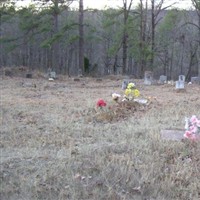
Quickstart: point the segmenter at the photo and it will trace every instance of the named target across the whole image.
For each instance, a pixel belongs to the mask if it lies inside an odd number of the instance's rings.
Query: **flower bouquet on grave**
[[[136,88],[134,83],[129,83],[127,86],[126,91],[125,89],[124,102],[126,100],[130,101],[135,99],[136,98],[140,96],[140,93],[138,89]]]
[[[109,106],[107,106],[107,104],[103,99],[99,99],[96,104],[97,110],[95,111],[97,111],[95,115],[93,117],[94,120],[98,122],[110,122],[112,121],[114,116],[113,117],[113,112],[111,111],[111,107]]]
[[[199,119],[194,115],[190,118],[186,118],[185,121],[185,130],[184,137],[191,140],[192,141],[200,141],[200,119]]]
[[[101,111],[105,108],[107,104],[106,103],[103,99],[99,99],[96,104],[97,109],[101,110]]]

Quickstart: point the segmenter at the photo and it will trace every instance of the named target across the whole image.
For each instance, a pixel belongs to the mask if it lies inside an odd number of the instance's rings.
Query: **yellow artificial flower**
[[[133,83],[129,83],[127,87],[127,89],[131,89],[135,87],[135,84]]]
[[[134,95],[135,97],[139,97],[140,95],[140,93],[138,89],[135,89],[134,91]]]
[[[140,91],[137,89],[126,89],[125,91],[125,95],[128,97],[139,97],[140,95]]]
[[[125,91],[125,95],[128,96],[131,94],[132,90],[130,89],[126,89]]]

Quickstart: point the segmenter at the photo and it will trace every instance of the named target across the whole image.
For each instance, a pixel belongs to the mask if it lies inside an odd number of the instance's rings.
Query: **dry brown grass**
[[[165,141],[160,138],[160,130],[165,129],[182,129],[184,125],[184,117],[194,114],[200,117],[200,86],[188,85],[185,93],[176,93],[172,86],[165,85],[161,86],[144,86],[140,80],[136,80],[138,87],[144,97],[152,96],[151,103],[148,107],[142,107],[137,105],[117,104],[111,100],[112,92],[122,93],[121,88],[121,78],[105,77],[101,83],[91,78],[83,78],[78,82],[64,77],[54,82],[49,82],[44,79],[28,79],[13,77],[14,78],[3,77],[0,82],[1,92],[1,138],[0,145],[1,151],[0,192],[2,200],[8,200],[63,199],[77,200],[82,199],[123,200],[196,200],[200,199],[200,145],[184,141]],[[107,101],[109,109],[101,112],[95,108],[96,101],[101,98]]]

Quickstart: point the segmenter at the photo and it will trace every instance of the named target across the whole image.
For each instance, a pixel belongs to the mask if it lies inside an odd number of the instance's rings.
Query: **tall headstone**
[[[185,76],[183,75],[179,75],[179,81],[181,81],[185,82]]]
[[[144,84],[147,85],[151,85],[153,81],[153,72],[151,71],[145,71],[144,78]]]
[[[180,80],[176,81],[176,89],[181,90],[185,88],[185,76],[183,75],[179,75],[179,79]]]

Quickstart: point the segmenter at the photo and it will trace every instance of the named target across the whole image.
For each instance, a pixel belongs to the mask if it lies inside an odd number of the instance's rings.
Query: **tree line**
[[[154,71],[155,76],[166,75],[170,79],[174,79],[180,74],[185,75],[187,80],[192,76],[196,76],[200,75],[200,0],[192,0],[194,6],[194,10],[188,10],[172,9],[171,5],[164,7],[164,0],[151,0],[150,2],[146,0],[140,0],[137,6],[133,6],[133,0],[121,0],[121,7],[102,10],[84,8],[84,0],[78,0],[79,7],[75,8],[72,7],[73,0],[51,0],[47,1],[39,0],[40,4],[32,4],[27,7],[16,7],[13,1],[2,0],[0,4],[0,67],[19,66],[26,66],[31,70],[47,71],[49,68],[60,74],[71,75],[96,75],[119,74],[133,75],[138,78],[142,78],[146,70]]]

